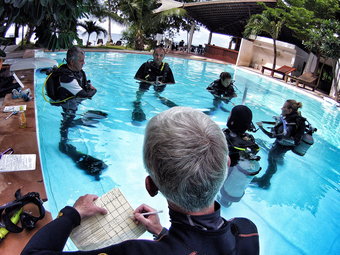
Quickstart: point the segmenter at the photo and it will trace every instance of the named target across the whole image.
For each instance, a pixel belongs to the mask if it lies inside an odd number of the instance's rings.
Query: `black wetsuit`
[[[232,83],[227,87],[225,87],[222,83],[220,79],[218,79],[211,83],[207,88],[208,91],[212,94],[216,96],[222,97],[226,97],[230,100],[231,98],[236,96],[235,90]]]
[[[250,151],[254,156],[259,150],[259,146],[255,143],[255,139],[252,135],[247,133],[241,134],[237,134],[233,133],[228,129],[227,128],[222,130],[226,138],[228,144],[229,154],[231,161],[230,167],[236,166],[240,158],[240,150],[236,149],[238,148],[246,148],[250,149]]]
[[[162,62],[160,66],[157,66],[153,61],[149,61],[142,64],[136,73],[135,78],[152,82],[156,82],[158,76],[158,81],[162,82],[163,83],[175,83],[174,77],[171,69],[168,63]],[[140,84],[139,90],[144,91],[148,90],[151,85],[150,83],[142,82]],[[163,92],[166,86],[167,85],[163,85],[161,86],[154,86],[154,90],[158,92]]]
[[[264,175],[259,178],[254,178],[252,182],[257,183],[259,187],[265,188],[269,188],[270,184],[270,180],[277,170],[277,163],[282,160],[285,153],[292,149],[299,144],[306,128],[305,124],[305,120],[298,112],[294,112],[285,116],[284,119],[274,126],[271,133],[270,137],[276,138],[268,154],[268,167]],[[286,128],[284,128],[284,120],[286,123]]]
[[[146,240],[130,240],[114,245],[94,251],[73,252],[72,254],[122,254],[126,254],[130,255],[134,254],[171,255],[217,254],[240,255],[255,255],[259,254],[259,240],[256,225],[249,220],[244,218],[235,218],[231,221],[224,220],[220,215],[220,205],[216,202],[214,214],[198,216],[192,216],[181,214],[170,209],[171,226],[168,233],[156,241]],[[22,252],[21,255],[34,254],[61,254],[63,249],[72,229],[80,224],[80,217],[77,211],[71,207],[66,207],[61,211],[63,215],[45,226],[33,236]]]
[[[68,128],[74,126],[74,121],[78,107],[81,102],[86,99],[90,99],[96,94],[96,89],[92,89],[88,84],[84,70],[78,71],[73,71],[68,68],[67,64],[62,65],[58,68],[60,87],[58,91],[58,95],[60,100],[67,100],[61,104],[63,111],[62,116],[61,129],[60,127],[61,139],[63,141],[67,141],[68,135]]]

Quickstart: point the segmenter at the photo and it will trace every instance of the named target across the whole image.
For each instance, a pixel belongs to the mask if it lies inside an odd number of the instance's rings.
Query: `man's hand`
[[[79,197],[73,206],[78,212],[79,213],[81,218],[92,216],[98,214],[103,214],[103,215],[107,213],[107,210],[104,208],[99,207],[94,204],[94,202],[98,197],[99,196],[89,194]]]
[[[158,214],[153,214],[145,216],[141,215],[141,213],[151,212],[155,212],[156,210],[149,206],[144,204],[143,204],[139,206],[139,207],[135,209],[134,214],[136,224],[137,224],[141,223],[150,233],[154,234],[159,235],[162,230],[162,225],[160,224],[160,220]]]
[[[256,122],[256,123],[259,127],[263,127],[263,123],[261,122]]]

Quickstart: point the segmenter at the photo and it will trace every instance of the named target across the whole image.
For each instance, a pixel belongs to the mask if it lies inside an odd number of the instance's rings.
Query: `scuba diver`
[[[222,72],[220,75],[220,78],[214,81],[206,88],[214,97],[213,101],[213,105],[214,107],[209,110],[210,111],[204,113],[209,115],[213,114],[213,112],[219,108],[225,112],[230,112],[222,106],[222,102],[228,104],[232,98],[237,97],[234,87],[234,81],[233,81],[230,73],[226,72]]]
[[[150,60],[142,64],[136,73],[134,79],[140,81],[139,89],[136,93],[136,99],[133,103],[134,109],[132,115],[132,121],[144,121],[146,118],[145,114],[142,109],[141,104],[141,99],[145,92],[149,90],[150,86],[153,85],[156,97],[160,99],[162,103],[171,108],[172,107],[177,106],[175,103],[168,99],[160,96],[160,93],[164,91],[166,84],[174,84],[175,82],[173,74],[171,69],[168,63],[163,62],[165,55],[165,50],[161,47],[157,46],[154,50],[153,56],[153,60]]]
[[[254,137],[250,134],[245,132],[248,130],[254,132],[256,131],[252,122],[252,112],[247,106],[241,105],[237,105],[232,109],[227,122],[227,128],[223,129],[228,145],[230,161],[230,166],[227,178],[221,188],[217,199],[223,206],[228,207],[230,206],[232,202],[236,202],[240,201],[244,194],[245,190],[255,175],[259,173],[261,169],[258,162],[261,158],[255,155],[259,152],[259,147],[256,143]]]
[[[66,64],[63,64],[57,68],[52,69],[51,73],[46,79],[45,84],[47,95],[54,101],[49,101],[52,105],[61,106],[63,110],[60,131],[61,139],[59,145],[59,150],[72,158],[78,167],[85,170],[91,175],[98,176],[107,166],[103,161],[81,152],[77,151],[76,147],[68,143],[68,134],[69,128],[81,125],[93,127],[93,124],[98,123],[97,119],[101,119],[107,117],[106,113],[99,111],[89,111],[84,114],[82,118],[75,119],[78,106],[83,100],[90,99],[95,95],[97,91],[86,78],[86,74],[82,69],[85,62],[85,54],[79,47],[73,46],[67,51]]]
[[[280,117],[274,117],[277,122],[258,122],[256,123],[263,132],[270,138],[276,138],[268,154],[268,167],[265,173],[261,177],[257,178],[256,177],[252,180],[252,184],[264,189],[268,189],[271,185],[270,180],[277,170],[277,163],[282,160],[286,152],[291,150],[302,157],[314,142],[311,134],[317,130],[309,124],[306,126],[305,122],[307,121],[298,110],[302,107],[302,103],[294,100],[287,100],[281,109],[282,111]],[[271,128],[271,132],[267,131],[263,126],[263,124],[274,124],[275,126]]]

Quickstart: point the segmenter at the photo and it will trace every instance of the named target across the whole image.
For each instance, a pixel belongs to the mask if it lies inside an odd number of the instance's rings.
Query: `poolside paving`
[[[0,115],[0,150],[1,152],[9,148],[13,148],[15,154],[36,154],[36,169],[31,171],[26,171],[6,172],[0,174],[0,206],[15,199],[14,195],[17,189],[21,189],[23,195],[29,192],[38,192],[43,200],[47,201],[47,195],[45,190],[42,172],[41,168],[37,137],[35,109],[34,99],[28,102],[24,102],[23,99],[12,99],[11,94],[7,94],[2,100]],[[51,214],[47,212],[45,218],[37,223],[37,227],[31,231],[24,230],[22,233],[8,233],[4,240],[0,242],[0,254],[8,254],[12,255],[19,254],[33,234],[42,226],[52,220]],[[26,110],[27,128],[19,128],[19,114],[13,116],[6,120],[5,119],[9,114],[2,111],[5,106],[21,105],[26,103]],[[25,70],[15,72],[25,86],[25,88],[30,88],[34,94],[34,70]],[[29,206],[25,207],[25,211],[34,213],[34,215],[39,215],[36,206]]]

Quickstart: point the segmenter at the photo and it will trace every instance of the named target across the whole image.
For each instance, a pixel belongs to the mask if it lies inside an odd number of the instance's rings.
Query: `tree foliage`
[[[265,10],[260,14],[256,14],[251,16],[246,25],[243,33],[246,38],[248,38],[252,35],[254,36],[261,35],[265,35],[269,36],[273,39],[274,49],[274,55],[273,64],[272,68],[275,69],[276,65],[277,51],[276,46],[276,42],[286,21],[286,8],[283,4],[279,4],[277,8],[270,8],[261,3]]]
[[[249,21],[243,35],[248,36],[251,34],[258,35],[262,33],[271,36],[274,41],[274,61],[273,68],[275,67],[276,59],[275,41],[277,37],[277,31],[284,26],[290,29],[295,37],[302,41],[307,48],[317,56],[317,63],[313,74],[318,75],[318,69],[321,56],[326,59],[331,58],[338,60],[340,57],[340,42],[339,38],[340,32],[339,18],[340,14],[339,0],[285,0],[285,2],[279,0],[275,8],[270,8],[266,7],[262,14],[252,16]],[[332,91],[337,91],[337,88],[332,88]],[[333,78],[335,69],[333,65]],[[333,82],[333,87],[337,84]],[[320,72],[322,73],[323,64]],[[278,11],[283,9],[284,12]],[[318,84],[320,79],[319,75]],[[275,15],[279,13],[281,15]]]
[[[144,49],[144,44],[152,41],[153,36],[158,33],[163,33],[163,32],[171,29],[175,26],[180,27],[178,22],[179,18],[184,16],[186,12],[184,9],[178,8],[174,8],[170,10],[159,13],[154,13],[154,10],[158,8],[159,4],[156,0],[121,0],[118,6],[123,22],[126,26],[128,30],[123,33],[123,38],[127,40],[133,48],[140,50]]]
[[[88,14],[97,11],[100,7],[100,6],[97,0],[0,0],[0,37],[4,37],[7,31],[12,24],[30,24],[30,26],[34,28],[38,45],[52,50],[63,48],[67,48],[72,45],[74,40],[79,40],[76,30],[78,19],[88,17]]]
[[[97,25],[95,21],[89,20],[90,21],[86,21],[78,23],[78,26],[84,27],[85,31],[83,34],[88,34],[88,37],[86,45],[87,47],[89,44],[89,40],[90,36],[92,33],[96,33],[97,37],[98,37],[99,34],[102,33],[105,35],[107,35],[107,31],[103,28]]]

